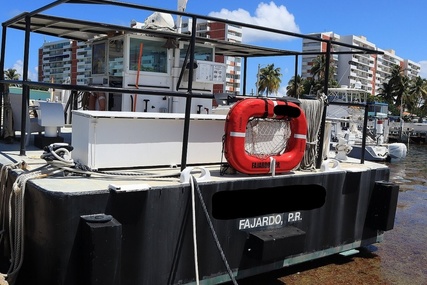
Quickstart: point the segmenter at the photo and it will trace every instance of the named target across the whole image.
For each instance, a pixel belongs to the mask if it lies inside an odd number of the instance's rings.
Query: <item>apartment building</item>
[[[421,67],[419,64],[412,61],[408,59],[405,59],[403,62],[403,70],[405,75],[409,77],[409,79],[419,76]]]
[[[345,85],[353,88],[357,82],[361,83],[360,88],[374,95],[376,88],[376,77],[374,75],[378,69],[375,67],[377,62],[381,62],[381,59],[374,54],[340,54],[338,58],[338,70],[337,72],[338,76],[337,80],[340,85]],[[340,42],[369,49],[377,50],[376,46],[368,41],[365,37],[360,37],[352,35],[348,35],[340,37]],[[339,51],[347,51],[351,48],[342,47]]]
[[[234,25],[227,25],[223,23],[207,21],[197,23],[197,36],[229,41],[238,43],[242,42],[242,27]],[[225,63],[227,65],[226,74],[226,83],[224,87],[222,84],[214,84],[214,93],[228,93],[239,94],[241,89],[241,67],[242,61],[241,57],[221,56],[216,55],[215,62]],[[182,25],[182,32],[189,32],[189,27],[191,27],[192,19],[186,19]]]
[[[84,42],[79,42],[72,40],[59,40],[61,41],[49,42],[45,42],[39,50],[39,59],[38,63],[39,69],[38,80],[42,82],[46,82],[63,83],[67,82],[76,85],[87,85],[91,72],[91,58],[92,54],[90,46]]]
[[[341,86],[355,87],[356,81],[361,88],[372,94],[377,94],[383,83],[387,81],[387,76],[391,74],[391,69],[393,65],[399,65],[406,75],[410,78],[418,76],[420,71],[420,65],[410,60],[402,58],[396,55],[394,50],[386,50],[379,48],[373,43],[368,41],[366,37],[353,35],[341,36],[331,32],[312,34],[310,36],[344,43],[372,49],[384,52],[384,54],[345,54],[333,55],[333,59],[332,63],[335,68],[335,72],[334,77]],[[303,39],[303,52],[326,52],[326,44],[307,39]],[[304,55],[302,58],[302,78],[311,78],[310,68],[316,56],[310,55]],[[332,44],[332,50],[339,51],[345,51],[350,48],[344,47],[336,47]]]
[[[309,53],[313,54],[304,55],[302,58],[302,65],[301,74],[302,78],[311,78],[312,76],[310,71],[313,66],[313,63],[316,58],[318,53],[327,51],[327,47],[326,43],[317,41],[319,40],[304,39],[303,44],[303,52]],[[339,41],[340,36],[332,32],[327,32],[329,33],[310,34],[311,37],[318,39],[330,40],[335,41]],[[338,55],[333,54],[331,60],[332,65],[335,71],[334,77],[338,75],[336,73],[338,68]],[[332,50],[336,50],[336,46],[332,45]]]

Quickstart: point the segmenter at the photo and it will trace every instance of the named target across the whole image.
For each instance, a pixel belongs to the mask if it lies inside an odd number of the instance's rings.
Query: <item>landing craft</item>
[[[245,139],[245,151],[252,156],[262,156],[280,161],[280,168],[286,169],[287,159],[281,160],[290,151],[283,136],[300,140],[304,135],[304,156],[283,173],[275,171],[274,167],[256,174],[239,171],[224,157],[223,138],[227,129],[226,114],[215,114],[215,109],[228,110],[230,106],[214,107],[214,86],[227,83],[225,62],[214,62],[215,58],[235,57],[245,63],[254,57],[300,56],[305,53],[263,45],[252,45],[203,37],[198,34],[196,22],[216,23],[234,27],[256,28],[260,33],[270,32],[300,38],[307,36],[198,15],[114,1],[104,3],[118,10],[131,9],[169,14],[193,20],[189,33],[140,27],[134,28],[52,15],[52,7],[69,5],[58,1],[32,13],[25,13],[4,23],[4,30],[17,29],[26,31],[25,44],[33,33],[61,36],[92,43],[92,80],[89,85],[57,84],[22,80],[22,99],[28,99],[28,87],[39,86],[64,90],[72,95],[65,113],[72,115],[72,126],[61,132],[64,142],[47,143],[38,149],[31,144],[26,145],[26,112],[22,112],[21,144],[2,145],[0,160],[2,193],[1,221],[3,230],[1,268],[9,284],[147,284],[218,284],[251,276],[380,242],[386,237],[385,232],[393,229],[399,187],[389,181],[389,168],[381,164],[350,159],[340,163],[323,152],[323,143],[327,137],[322,112],[326,103],[320,98],[293,100],[306,117],[308,129],[302,134],[292,128],[294,117],[257,115],[249,120],[246,131],[240,133]],[[84,109],[79,104],[84,93],[105,93],[106,111]],[[84,9],[94,14],[103,3],[84,2]],[[381,52],[354,45],[353,51],[376,54]],[[328,49],[326,56],[330,56],[330,42],[315,37],[311,40],[324,42]],[[239,100],[249,100],[244,87]],[[249,104],[242,112],[251,112]],[[0,79],[2,85],[12,82]],[[9,45],[4,36],[2,45]],[[280,103],[269,99],[269,104]],[[75,6],[82,1],[72,1]]]

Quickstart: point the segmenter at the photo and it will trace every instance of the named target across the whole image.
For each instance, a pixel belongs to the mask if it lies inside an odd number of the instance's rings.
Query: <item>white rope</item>
[[[13,163],[15,164],[4,165],[2,166],[0,174],[0,224],[1,222],[0,229],[0,243],[3,239],[4,235],[6,231],[6,227],[7,223],[6,219],[7,215],[6,213],[8,208],[7,205],[7,196],[6,189],[8,178],[8,176],[9,170],[16,169],[23,165],[23,163]]]
[[[307,134],[307,141],[305,153],[299,167],[300,170],[315,170],[316,160],[318,153],[318,148],[323,146],[318,146],[318,139],[322,116],[324,108],[324,99],[312,100],[300,99],[302,108],[306,116],[308,129]]]
[[[48,146],[48,149],[39,157],[46,160],[48,164],[59,167],[64,166],[74,166],[74,162],[72,158],[71,157],[71,153],[70,151],[65,144],[63,146],[59,145],[57,148],[55,144],[52,144]]]
[[[28,180],[47,176],[40,171],[34,171],[36,172],[24,173],[19,175],[13,185],[9,200],[9,238],[11,255],[10,266],[7,275],[7,280],[9,284],[14,284],[18,273],[22,265],[24,253],[24,240],[25,232],[24,234],[25,212],[25,203],[24,203],[26,184]]]
[[[59,171],[58,169],[48,170],[44,169],[46,165],[34,170],[30,172],[22,172],[16,179],[9,194],[7,192],[7,183],[10,170],[21,168],[21,169],[25,169],[26,162],[21,162],[14,164],[2,166],[0,176],[1,193],[0,206],[0,212],[1,232],[0,241],[8,233],[9,240],[5,245],[10,252],[10,265],[7,274],[2,274],[10,285],[15,284],[18,274],[23,262],[24,254],[24,238],[25,234],[24,230],[25,220],[25,193],[27,181],[31,179],[46,177],[47,175],[51,175]],[[6,217],[8,217],[8,221],[6,221]]]
[[[198,261],[197,240],[196,220],[195,199],[195,193],[194,176],[191,175],[190,177],[191,191],[192,211],[193,234],[194,257],[194,261],[196,280],[196,284],[198,285],[200,284],[199,277]]]
[[[200,188],[198,187],[197,180],[195,182],[193,181],[196,190],[200,201],[200,205],[203,210],[207,222],[211,231],[212,237],[213,237],[218,250],[228,273],[233,285],[238,285],[238,284],[229,265],[224,252],[219,241],[218,237],[216,233],[213,225],[208,213],[208,211],[201,192]]]

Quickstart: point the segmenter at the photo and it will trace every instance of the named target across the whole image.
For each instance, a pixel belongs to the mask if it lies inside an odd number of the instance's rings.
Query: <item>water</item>
[[[412,144],[408,146],[408,153],[406,159],[398,163],[387,163],[390,169],[390,181],[397,183],[400,190],[394,230],[385,233],[385,241],[378,246],[378,256],[381,257],[380,266],[385,276],[386,284],[427,284],[427,248],[426,244],[427,238],[427,145],[414,145]]]
[[[409,144],[408,149],[407,158],[400,162],[396,163],[386,163],[390,169],[390,180],[400,185],[400,192],[412,191],[427,191],[427,145],[421,145]]]

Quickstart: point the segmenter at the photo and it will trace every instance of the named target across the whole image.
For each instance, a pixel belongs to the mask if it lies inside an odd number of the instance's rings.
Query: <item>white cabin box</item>
[[[93,169],[125,168],[155,166],[172,166],[181,164],[182,145],[184,125],[184,114],[170,113],[160,113],[97,111],[73,111],[72,158]],[[225,115],[203,114],[191,114],[189,133],[189,138],[187,158],[187,164],[204,164],[221,162],[222,154],[222,138],[224,131]]]

